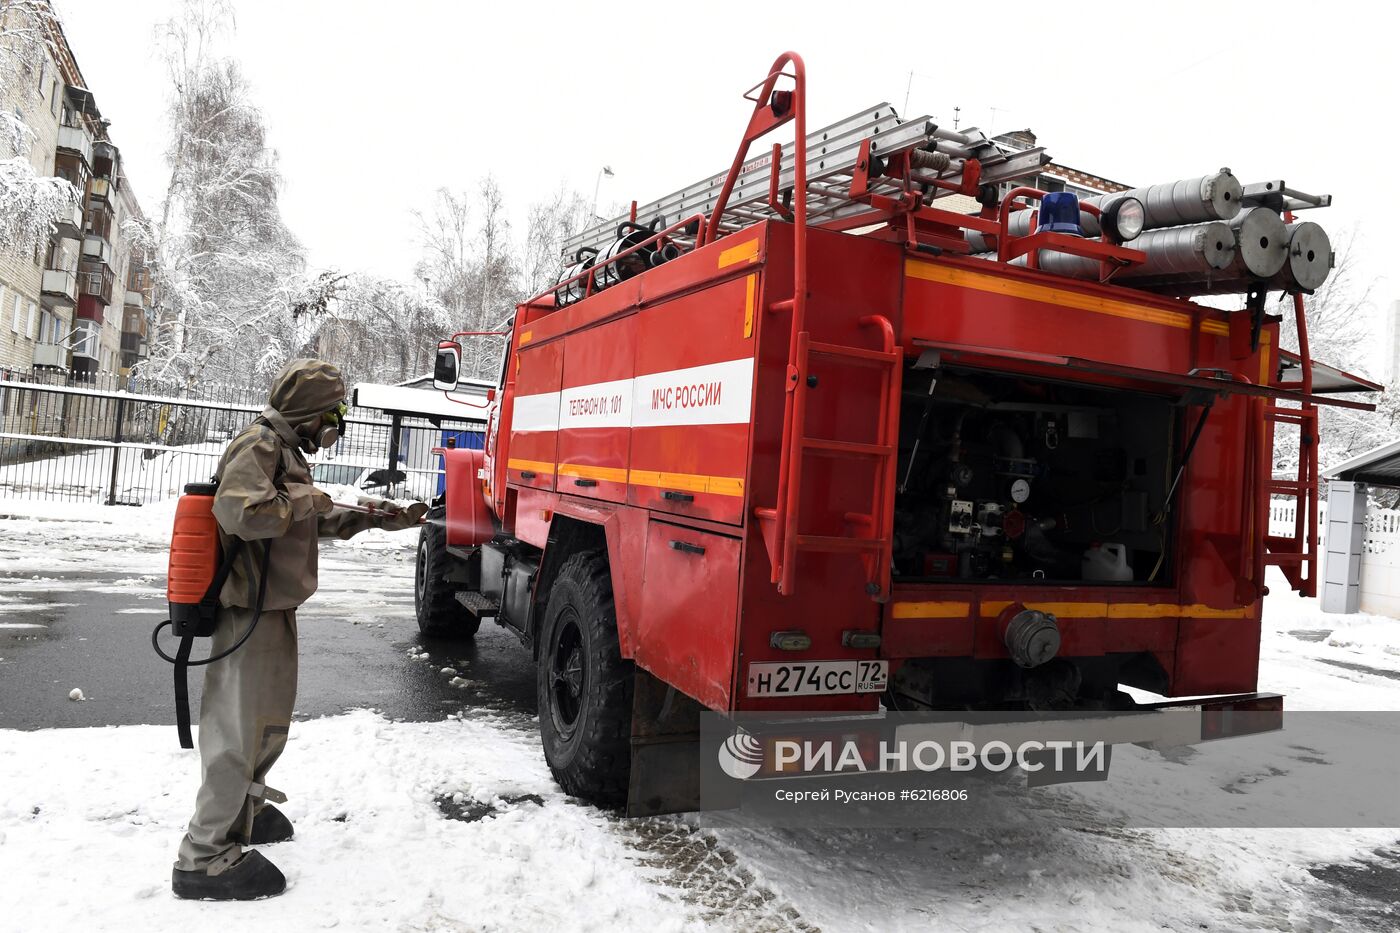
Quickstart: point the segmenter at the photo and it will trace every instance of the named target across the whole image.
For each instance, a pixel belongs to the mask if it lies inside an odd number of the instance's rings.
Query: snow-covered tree
[[[167,312],[158,329],[144,375],[178,380],[187,386],[213,381],[228,385],[259,386],[288,358],[301,352],[315,330],[313,318],[324,310],[334,282],[307,273],[302,246],[281,220],[278,198],[281,179],[275,151],[269,146],[264,118],[236,61],[216,54],[218,39],[232,24],[227,5],[217,0],[187,0],[178,17],[165,26],[165,49],[172,80],[169,157],[171,173],[159,218],[133,233],[154,259],[155,277]]]
[[[1336,245],[1336,265],[1325,284],[1304,299],[1310,357],[1361,376],[1367,372],[1372,339],[1372,284],[1360,277],[1354,245],[1358,234],[1353,230],[1339,236]],[[1323,405],[1320,415],[1320,461],[1324,467],[1344,460],[1400,434],[1400,425],[1385,413],[1384,402],[1381,411],[1374,413]],[[1276,430],[1274,471],[1292,473],[1298,463],[1298,430],[1282,426]],[[1281,316],[1280,346],[1296,351],[1298,345],[1292,296],[1286,296],[1270,311]]]
[[[0,251],[21,254],[32,253],[47,241],[58,218],[71,214],[81,195],[77,188],[63,179],[45,176],[35,171],[30,156],[34,135],[17,111],[17,102],[9,100],[11,88],[29,87],[34,73],[50,48],[56,21],[51,5],[45,0],[0,0],[0,90],[0,188]]]
[[[522,260],[522,272],[529,297],[541,293],[558,280],[564,264],[573,260],[561,258],[562,244],[567,237],[583,229],[593,219],[590,204],[577,192],[560,188],[548,199],[531,205],[527,219],[527,229]]]
[[[340,277],[328,312],[318,321],[318,351],[341,367],[349,381],[398,383],[430,371],[438,340],[456,329],[452,316],[437,298],[420,285],[409,284],[370,274],[359,273]]]
[[[450,324],[443,334],[458,330],[487,331],[500,329],[511,317],[518,303],[543,291],[557,280],[564,263],[560,253],[564,239],[583,227],[590,217],[588,202],[578,193],[561,188],[546,199],[530,205],[526,213],[524,237],[514,240],[505,195],[489,175],[470,193],[439,189],[428,211],[417,211],[423,254],[415,272],[449,318]],[[501,338],[472,338],[464,341],[463,375],[495,379],[504,343]]]
[[[430,292],[451,315],[452,330],[489,331],[500,329],[521,297],[517,258],[503,194],[495,180],[488,176],[481,181],[474,195],[440,188],[429,211],[416,213],[424,253],[415,271]],[[503,344],[499,338],[471,338],[464,342],[463,376],[494,377]]]

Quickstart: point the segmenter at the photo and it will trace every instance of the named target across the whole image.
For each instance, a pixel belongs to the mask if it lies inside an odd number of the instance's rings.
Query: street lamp
[[[605,165],[599,171],[595,183],[595,192],[592,210],[592,213],[596,220],[602,220],[597,211],[600,186],[603,177],[614,178],[614,173],[610,166]]]

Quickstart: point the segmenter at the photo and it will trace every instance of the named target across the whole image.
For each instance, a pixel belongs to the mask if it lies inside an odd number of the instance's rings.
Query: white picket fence
[[[1360,609],[1365,612],[1400,618],[1400,510],[1372,508],[1368,510],[1363,545],[1360,582]],[[1269,532],[1275,535],[1292,535],[1297,506],[1295,499],[1274,499],[1270,508]],[[1326,551],[1326,500],[1319,503],[1319,549]],[[1318,573],[1325,573],[1325,567],[1319,566]]]
[[[1366,554],[1381,555],[1397,550],[1396,545],[1400,543],[1400,510],[1371,508],[1367,514],[1367,530],[1363,540]],[[1269,528],[1270,534],[1292,536],[1294,529],[1294,524],[1297,507],[1296,500],[1289,498],[1276,498],[1271,502]],[[1318,533],[1321,544],[1325,545],[1326,529],[1326,501],[1319,502]]]

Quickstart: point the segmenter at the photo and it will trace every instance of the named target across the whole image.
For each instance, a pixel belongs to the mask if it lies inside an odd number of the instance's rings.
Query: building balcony
[[[141,335],[138,333],[124,331],[121,335],[120,345],[121,351],[125,354],[130,354],[135,355],[139,352],[141,343]]]
[[[59,127],[57,142],[57,148],[78,154],[85,164],[91,164],[92,158],[92,137],[85,127],[65,124]]]
[[[56,344],[39,343],[34,347],[33,363],[34,367],[47,367],[67,370],[68,366],[68,349],[62,345]]]
[[[70,210],[56,219],[56,232],[60,238],[76,239],[83,237],[84,233],[85,212],[81,203],[75,203]]]
[[[144,308],[146,304],[146,297],[140,290],[126,289],[124,300],[125,305],[129,307]]]
[[[111,243],[104,235],[89,233],[84,237],[83,250],[84,257],[99,260],[109,266],[112,262],[113,250]],[[108,297],[110,301],[110,288]]]
[[[111,189],[114,190],[119,187],[119,173],[120,159],[119,150],[108,140],[100,140],[93,141],[92,156],[92,167],[95,175],[111,181]]]
[[[122,332],[133,335],[138,339],[144,339],[148,332],[147,318],[144,311],[127,305],[125,309],[122,325]]]
[[[80,294],[85,297],[91,297],[105,306],[111,303],[114,283],[114,276],[109,267],[88,260],[83,265],[79,273],[78,282]]]
[[[77,300],[77,276],[73,272],[55,269],[45,269],[42,276],[41,301],[46,308],[63,307],[73,307]]]
[[[94,321],[75,321],[72,345],[72,353],[75,360],[97,360],[100,352],[101,332],[101,324]]]
[[[83,320],[101,323],[105,318],[105,307],[94,295],[80,294],[74,315],[75,320]]]
[[[90,184],[89,192],[92,199],[106,202],[110,201],[112,185],[110,179],[104,178],[93,178]]]

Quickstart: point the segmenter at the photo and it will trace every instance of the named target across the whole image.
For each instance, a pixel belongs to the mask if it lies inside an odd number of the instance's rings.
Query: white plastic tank
[[[1081,564],[1082,579],[1096,581],[1131,581],[1133,577],[1132,569],[1128,563],[1126,546],[1120,543],[1107,542],[1090,547],[1084,553]]]

